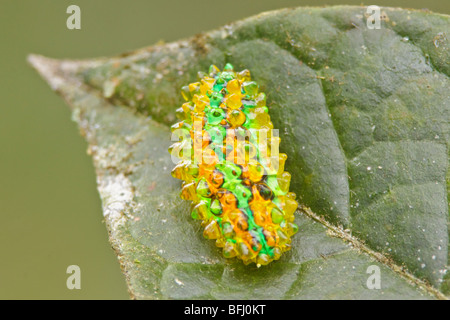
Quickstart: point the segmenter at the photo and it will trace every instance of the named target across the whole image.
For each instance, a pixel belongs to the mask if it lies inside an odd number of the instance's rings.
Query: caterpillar
[[[183,181],[180,198],[192,201],[191,217],[202,221],[203,234],[206,239],[215,239],[217,247],[222,248],[224,257],[229,258],[238,257],[245,264],[255,263],[259,267],[279,259],[283,253],[291,248],[291,237],[299,230],[294,221],[294,213],[297,208],[296,195],[289,191],[291,175],[283,169],[287,158],[286,154],[278,153],[278,146],[280,139],[275,135],[266,104],[266,95],[259,91],[259,85],[251,79],[250,70],[235,72],[231,64],[226,64],[222,72],[212,64],[208,73],[198,72],[199,81],[182,87],[181,94],[186,102],[175,112],[181,121],[171,126],[172,138],[176,142],[168,149],[176,165],[172,171],[172,176]]]

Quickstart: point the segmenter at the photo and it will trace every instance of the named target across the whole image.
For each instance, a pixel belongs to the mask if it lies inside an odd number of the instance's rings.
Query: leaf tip
[[[27,61],[40,75],[44,80],[46,80],[53,90],[57,90],[60,86],[62,82],[62,78],[60,74],[60,66],[61,62],[57,60],[45,57],[41,55],[35,54],[29,54],[27,57]]]
[[[69,83],[77,83],[80,81],[76,75],[83,67],[89,66],[93,63],[90,61],[62,60],[50,58],[37,54],[29,54],[27,57],[27,61],[40,75],[51,86],[52,90],[56,91],[60,89],[62,85]]]

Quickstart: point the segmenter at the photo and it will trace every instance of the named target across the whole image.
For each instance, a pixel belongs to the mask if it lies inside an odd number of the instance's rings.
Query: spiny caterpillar
[[[193,201],[192,218],[202,220],[205,238],[216,240],[216,245],[222,249],[225,258],[239,257],[245,264],[256,263],[258,267],[279,259],[282,253],[290,249],[291,237],[299,229],[294,223],[294,213],[298,205],[294,193],[289,192],[290,174],[283,169],[287,156],[278,152],[279,138],[274,135],[273,127],[268,111],[265,94],[259,91],[259,86],[251,79],[249,70],[235,72],[232,65],[227,64],[222,72],[214,65],[210,67],[209,74],[199,73],[200,80],[182,88],[182,95],[186,102],[176,112],[181,121],[172,126],[172,134],[176,134],[177,142],[170,147],[169,151],[178,163],[172,171],[174,177],[183,180],[180,198]]]

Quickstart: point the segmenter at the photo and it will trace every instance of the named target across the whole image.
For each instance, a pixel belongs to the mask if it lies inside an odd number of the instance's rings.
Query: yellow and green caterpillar
[[[208,74],[199,73],[200,80],[182,88],[182,94],[186,102],[176,112],[181,121],[172,127],[172,132],[177,133],[178,142],[168,148],[171,153],[178,151],[177,159],[181,159],[171,173],[174,177],[183,180],[181,198],[193,201],[192,218],[201,220],[204,228],[204,236],[209,239],[215,239],[217,246],[223,248],[223,255],[227,258],[238,257],[246,264],[253,262],[258,266],[267,264],[280,258],[281,254],[291,248],[291,236],[297,232],[298,228],[294,223],[294,213],[298,206],[294,193],[289,192],[290,174],[283,169],[287,156],[278,152],[279,138],[274,136],[264,93],[260,92],[257,83],[251,80],[250,70],[235,72],[232,65],[227,64],[222,72],[215,66],[211,66]],[[274,158],[277,165],[273,165]]]

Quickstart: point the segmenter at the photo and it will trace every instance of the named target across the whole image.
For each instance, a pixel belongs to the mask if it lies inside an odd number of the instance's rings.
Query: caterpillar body
[[[245,264],[256,263],[258,267],[279,259],[281,254],[291,248],[291,236],[297,232],[298,228],[294,223],[294,213],[298,206],[294,193],[289,192],[290,174],[283,169],[287,156],[278,152],[279,138],[275,136],[266,104],[266,95],[260,91],[257,83],[251,80],[250,70],[235,72],[232,65],[227,64],[221,72],[215,65],[211,66],[208,73],[199,73],[199,82],[192,83],[182,88],[182,96],[186,101],[176,112],[181,121],[172,126],[172,134],[176,134],[177,142],[168,149],[178,162],[172,172],[173,177],[183,180],[181,194],[181,198],[193,201],[191,215],[195,219],[202,220],[205,238],[216,240],[216,245],[222,249],[225,258],[239,257]]]

